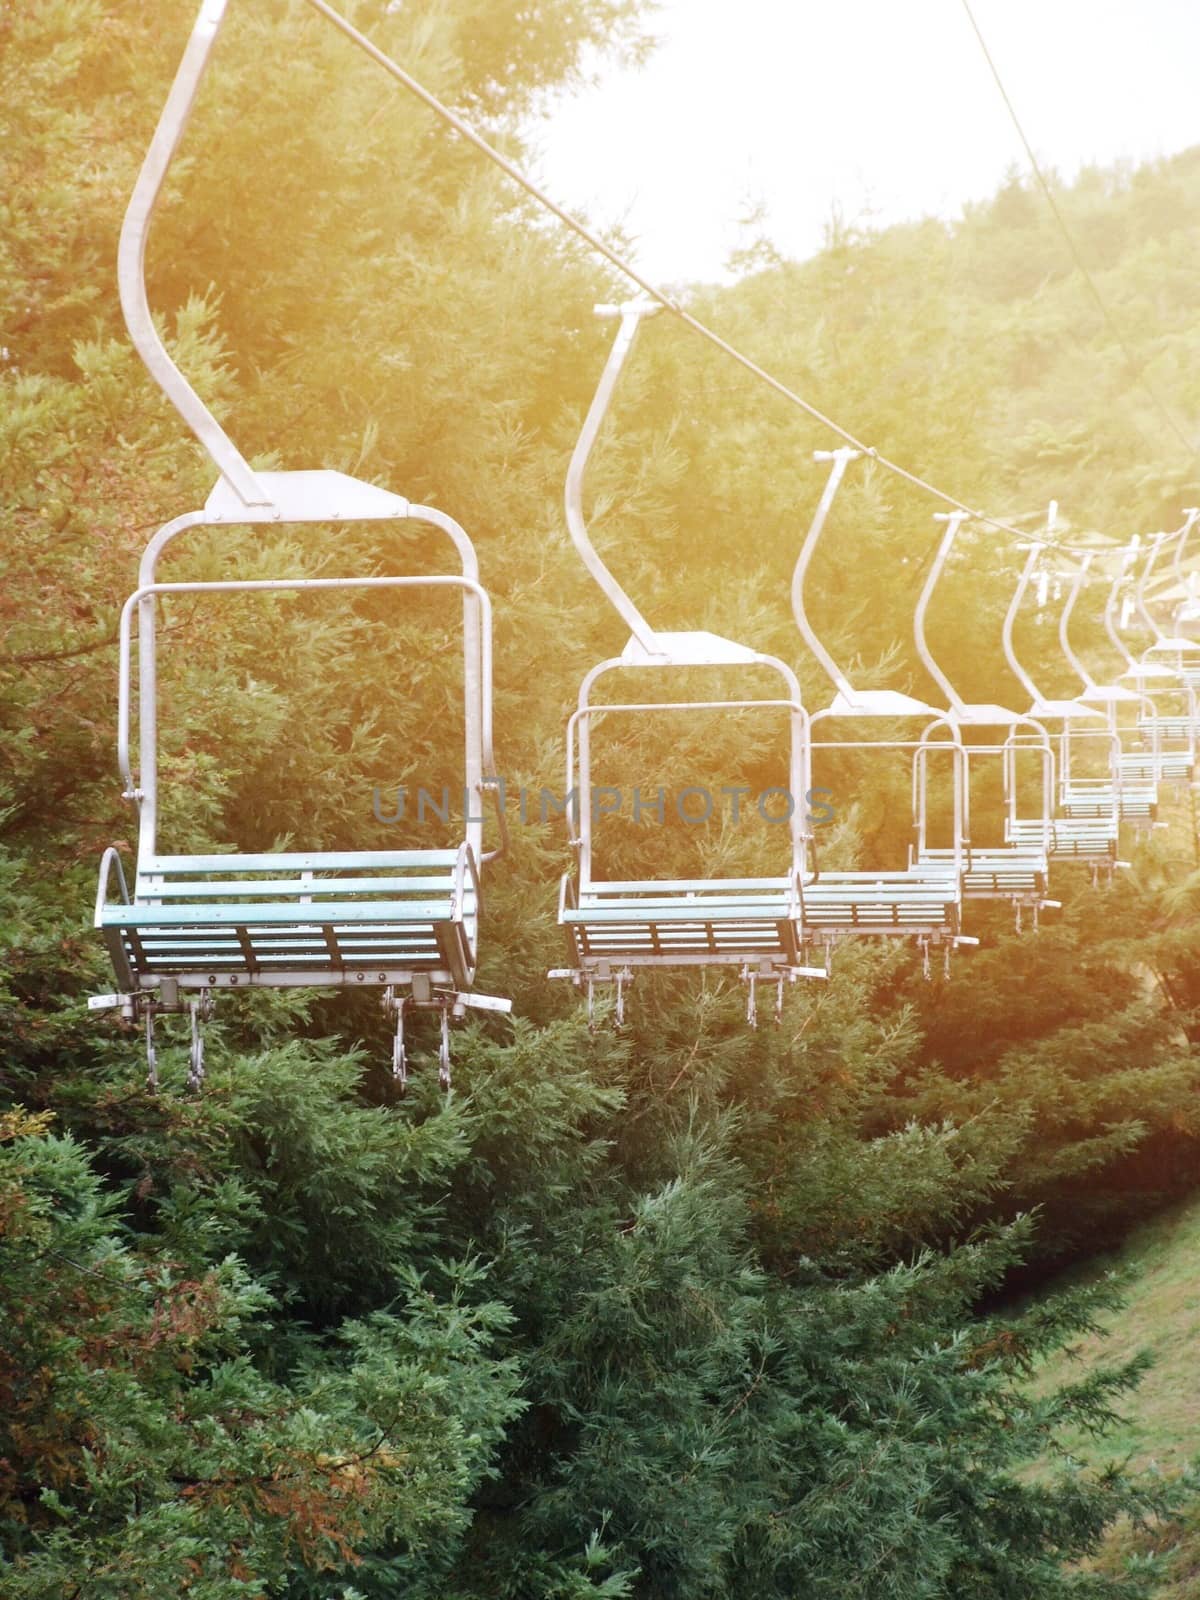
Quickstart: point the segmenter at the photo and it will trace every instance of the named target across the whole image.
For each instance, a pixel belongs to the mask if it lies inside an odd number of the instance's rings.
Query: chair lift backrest
[[[1157,563],[1158,557],[1170,536],[1160,531],[1148,539],[1146,559],[1136,583],[1134,594],[1135,608],[1143,623],[1152,635],[1151,649],[1166,644],[1166,637],[1157,621],[1150,612],[1146,600],[1146,589]]]
[[[1031,714],[1038,718],[1099,719],[1103,714],[1084,705],[1078,699],[1056,700],[1048,698],[1041,693],[1028,670],[1017,656],[1014,641],[1014,626],[1027,590],[1046,548],[1044,541],[1033,541],[1028,547],[1027,557],[1005,615],[1002,630],[1002,641],[1006,662],[1031,698]]]
[[[1181,597],[1176,607],[1172,622],[1172,628],[1177,638],[1183,639],[1194,648],[1200,647],[1200,641],[1180,631],[1188,625],[1195,625],[1200,618],[1200,605],[1197,598],[1197,572],[1195,568],[1185,574],[1183,562],[1183,554],[1192,528],[1200,517],[1200,508],[1185,508],[1185,519],[1173,557],[1174,570],[1180,587]]]
[[[1153,716],[1154,708],[1152,700],[1142,692],[1117,684],[1097,685],[1073,648],[1070,639],[1070,621],[1096,552],[1086,550],[1082,555],[1059,619],[1059,640],[1065,656],[1083,685],[1081,700],[1106,707],[1111,740],[1110,755],[1114,791],[1118,793],[1123,786],[1123,775],[1119,758],[1121,753],[1118,719],[1118,708],[1121,703],[1136,705],[1142,714]]]
[[[1026,668],[1017,656],[1013,637],[1014,625],[1026,592],[1046,548],[1044,541],[1034,541],[1029,545],[1027,556],[1005,616],[1002,631],[1002,640],[1005,656],[1010,668],[1031,697],[1030,714],[1039,720],[1060,719],[1058,782],[1068,782],[1071,769],[1072,739],[1079,736],[1071,724],[1083,720],[1106,720],[1103,712],[1082,704],[1080,700],[1052,700],[1043,696]],[[1115,736],[1107,729],[1111,749]],[[1050,522],[1052,526],[1055,507],[1052,502]],[[1115,751],[1119,754],[1119,740]]]
[[[795,564],[791,590],[792,608],[797,625],[808,647],[829,679],[836,697],[850,704],[855,703],[855,693],[848,680],[818,636],[808,617],[805,602],[805,585],[807,573],[847,466],[859,457],[860,451],[848,448],[840,448],[830,452],[814,452],[814,460],[831,462],[830,473]]]
[[[593,872],[597,790],[592,781],[591,722],[598,716],[615,714],[779,709],[787,712],[789,727],[788,791],[791,802],[787,818],[790,849],[788,876],[792,884],[805,880],[808,870],[807,848],[811,837],[806,826],[806,797],[809,791],[808,768],[809,752],[808,717],[800,701],[799,685],[789,667],[775,658],[748,652],[748,663],[777,669],[791,688],[787,697],[646,702],[592,703],[591,691],[599,679],[610,672],[630,669],[630,662],[614,657],[595,666],[581,684],[577,707],[568,722],[566,769],[566,795],[573,806],[577,829],[571,840],[578,852],[580,892],[588,892],[595,881]],[[645,670],[639,663],[634,670]]]
[[[161,553],[176,536],[193,526],[268,520],[276,527],[275,513],[235,508],[225,484],[217,484],[204,513],[189,514],[166,526],[151,542],[142,560],[139,587],[125,604],[121,617],[118,725],[118,760],[128,795],[139,805],[139,860],[157,856],[157,597],[162,594],[365,589],[369,588],[456,589],[462,593],[464,641],[464,763],[465,835],[477,864],[494,858],[504,848],[486,853],[482,847],[482,811],[484,790],[498,791],[492,732],[492,632],[490,603],[478,580],[475,553],[462,529],[441,511],[411,504],[383,491],[345,479],[347,501],[353,508],[346,521],[402,518],[438,527],[449,535],[461,554],[463,571],[452,574],[224,581],[197,583],[159,583],[155,572]],[[135,619],[138,651],[139,774],[135,779],[131,758],[131,658]],[[309,495],[306,505],[291,506],[287,521],[329,521],[329,507]],[[291,482],[277,487],[275,499],[287,501],[297,487]],[[368,506],[356,490],[370,490],[373,498]],[[280,479],[305,478],[306,473],[277,474]],[[334,474],[317,473],[323,488]],[[503,842],[503,802],[500,809]]]

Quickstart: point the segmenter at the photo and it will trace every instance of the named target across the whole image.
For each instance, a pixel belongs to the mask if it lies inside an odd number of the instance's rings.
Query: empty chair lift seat
[[[803,926],[806,941],[827,944],[852,934],[956,939],[960,934],[961,879],[952,861],[947,864],[930,864],[899,871],[822,871],[813,882],[803,884]]]
[[[1119,758],[1119,769],[1123,782],[1141,780],[1177,784],[1186,784],[1192,781],[1194,773],[1194,763],[1189,750],[1175,750],[1155,752],[1148,750],[1124,753]]]
[[[96,915],[122,983],[131,990],[153,988],[169,978],[186,990],[259,984],[329,986],[410,982],[413,973],[428,974],[431,980],[469,989],[475,971],[479,884],[473,854],[465,842],[456,849],[367,853],[294,853],[196,856],[160,855],[140,861],[133,900],[109,901],[111,851],[102,870]]]
[[[565,931],[573,965],[583,972],[595,972],[603,962],[629,966],[683,966],[758,961],[780,971],[800,965],[801,898],[794,882],[787,877],[733,880],[599,881],[577,889],[571,874],[564,875],[560,891],[559,920]]]
[[[1046,898],[1048,879],[1048,855],[1045,848],[1014,845],[1009,847],[999,846],[990,849],[972,850],[963,857],[963,899],[1010,899],[1029,904],[1042,904]],[[952,863],[954,854],[952,848],[923,850],[922,860],[935,864]]]
[[[1110,818],[1116,805],[1120,821],[1151,822],[1157,815],[1157,786],[1152,782],[1123,784],[1119,791],[1115,791],[1109,780],[1101,780],[1093,784],[1072,782],[1061,793],[1061,811],[1067,819]]]
[[[1200,716],[1164,713],[1152,716],[1143,716],[1138,719],[1137,728],[1140,733],[1152,735],[1157,733],[1160,738],[1194,741],[1200,736]]]
[[[1118,828],[1110,814],[1094,818],[1055,818],[1051,825],[1049,856],[1050,862],[1116,863]],[[1044,825],[1041,821],[1014,819],[1006,824],[1006,833],[1011,843],[1041,843],[1044,836]]]

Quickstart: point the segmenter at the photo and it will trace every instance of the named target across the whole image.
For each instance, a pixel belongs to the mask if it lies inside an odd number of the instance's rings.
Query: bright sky
[[[817,250],[835,207],[848,223],[863,218],[879,224],[931,214],[955,216],[966,200],[987,197],[1013,165],[1028,167],[1019,142],[959,0],[662,0],[650,28],[663,42],[643,69],[603,71],[599,85],[559,104],[535,133],[539,175],[554,197],[600,223],[621,222],[638,240],[636,263],[655,281],[720,278],[728,252],[746,237],[737,222],[756,203],[766,206],[766,232],[785,254],[802,257]],[[1200,59],[1200,7],[1195,0],[973,0],[973,10],[1040,160],[1071,176],[1084,164],[1169,154],[1200,142],[1196,66]]]

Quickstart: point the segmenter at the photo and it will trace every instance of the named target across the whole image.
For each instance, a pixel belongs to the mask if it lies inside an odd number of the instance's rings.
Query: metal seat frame
[[[571,840],[578,862],[561,880],[558,916],[566,940],[569,964],[548,974],[586,988],[590,1016],[598,983],[614,986],[617,1022],[623,1020],[625,988],[638,970],[650,968],[736,968],[748,987],[747,1016],[756,1022],[756,989],[761,980],[776,984],[777,1010],[786,984],[801,977],[824,978],[826,969],[804,962],[802,894],[809,844],[799,803],[806,790],[809,724],[795,673],[785,662],[709,632],[664,632],[652,628],[593,546],[583,509],[583,483],[589,457],[643,319],[661,308],[639,299],[618,307],[597,306],[597,315],[619,319],[617,332],[568,467],[564,498],[567,526],[584,566],[631,632],[622,655],[602,661],[585,676],[567,730],[567,795],[575,797]],[[762,878],[605,880],[594,873],[596,808],[592,777],[592,729],[597,719],[617,715],[720,712],[772,707],[787,712],[790,806],[786,871]],[[595,703],[592,691],[606,675],[631,670],[689,670],[700,668],[766,668],[782,681],[783,693],[772,698],[690,698],[668,701]]]
[[[811,755],[822,749],[878,751],[894,749],[926,753],[918,770],[914,756],[913,823],[917,841],[906,866],[880,872],[817,868],[803,890],[805,940],[830,950],[841,939],[852,936],[914,938],[928,957],[930,945],[941,944],[947,961],[954,946],[979,942],[962,932],[963,887],[968,845],[965,804],[967,783],[966,754],[958,725],[951,716],[911,696],[890,690],[862,689],[853,685],[813,626],[806,607],[806,577],[846,469],[862,452],[846,448],[813,454],[815,460],[830,463],[829,476],[797,558],[791,586],[792,607],[798,630],[834,689],[831,704],[811,715]],[[926,849],[928,751],[934,748],[949,749],[952,769],[953,842],[944,860]],[[921,719],[923,731],[915,738],[815,739],[820,723]],[[811,758],[805,789],[811,785]]]
[[[1139,730],[1154,719],[1154,702],[1142,685],[1135,689],[1119,683],[1097,684],[1073,646],[1070,635],[1070,623],[1096,553],[1087,550],[1081,555],[1059,619],[1058,637],[1065,658],[1082,684],[1080,700],[1104,708],[1110,730],[1118,742],[1110,751],[1110,771],[1107,779],[1083,779],[1073,776],[1065,763],[1060,786],[1060,803],[1065,817],[1093,817],[1105,815],[1115,804],[1118,820],[1144,830],[1155,826],[1158,804],[1158,775],[1142,776],[1123,760],[1121,707],[1136,711]],[[1155,727],[1153,754],[1161,754],[1159,731]]]
[[[118,759],[126,794],[139,810],[137,862],[132,895],[117,849],[110,846],[102,860],[94,921],[106,940],[122,992],[92,998],[92,1009],[119,1007],[128,1018],[144,1017],[152,1081],[155,1073],[154,1014],[189,1007],[192,1015],[191,1083],[203,1077],[202,1023],[217,992],[242,987],[379,987],[396,1026],[392,1066],[401,1084],[405,1076],[404,1014],[408,1007],[440,1012],[442,1077],[449,1081],[448,1021],[470,1007],[506,1011],[511,1001],[475,994],[481,866],[500,852],[482,850],[482,803],[485,791],[500,794],[492,747],[492,621],[473,546],[460,525],[444,513],[334,471],[255,472],[167,353],[153,323],[145,285],[145,249],[152,214],[224,19],[225,0],[204,0],[126,210],[118,253],[118,282],[128,333],[151,375],[212,459],[221,476],[202,509],[175,518],[153,535],[142,558],[137,588],[122,607],[119,640]],[[464,820],[462,836],[447,850],[164,855],[158,843],[157,620],[166,596],[288,591],[299,593],[374,589],[459,591],[463,607]],[[387,522],[423,523],[447,534],[459,555],[459,572],[163,583],[158,579],[158,559],[177,536],[194,527]],[[131,757],[132,667],[136,622],[139,767],[136,778]],[[122,897],[109,899],[114,876]]]
[[[934,517],[946,525],[914,610],[913,631],[917,652],[926,669],[946,697],[951,719],[961,730],[1007,728],[1004,742],[974,741],[965,745],[964,848],[963,897],[969,900],[1004,900],[1014,905],[1019,926],[1024,908],[1033,911],[1035,927],[1040,910],[1058,905],[1048,898],[1049,852],[1054,796],[1054,757],[1047,728],[1035,718],[992,703],[967,703],[929,646],[926,625],[930,604],[969,513],[958,510]],[[1018,804],[1018,760],[1023,750],[1034,756],[1039,763],[1043,829],[1039,840],[1032,826],[1021,836],[980,845],[975,842],[971,822],[971,765],[1001,761],[1005,820],[1016,820]],[[917,843],[916,861],[940,862],[949,858],[950,851]],[[913,757],[924,782],[928,751],[923,745]]]
[[[1118,617],[1135,604],[1130,580],[1140,554],[1141,542],[1136,536],[1123,551],[1109,588],[1103,615],[1105,631],[1125,664],[1119,678],[1131,680],[1139,693],[1147,698],[1157,711],[1157,696],[1177,683],[1189,687],[1186,668],[1172,667],[1164,662],[1134,658],[1120,634]],[[1118,759],[1119,770],[1129,780],[1151,780],[1166,785],[1186,787],[1192,783],[1195,772],[1194,753],[1190,742],[1177,749],[1165,743],[1161,725],[1152,722],[1151,727],[1134,730],[1141,746],[1122,751]],[[1145,744],[1145,735],[1149,735],[1149,749]]]
[[[1030,715],[1043,725],[1058,723],[1057,779],[1059,796],[1070,779],[1073,758],[1081,739],[1104,741],[1111,772],[1116,773],[1121,743],[1106,714],[1080,699],[1057,699],[1044,696],[1015,651],[1014,629],[1026,592],[1047,548],[1043,539],[1031,542],[1003,622],[1002,643],[1007,664],[1030,697]],[[1048,853],[1050,863],[1087,865],[1094,879],[1129,864],[1118,859],[1119,822],[1116,779],[1101,816],[1070,816],[1057,807],[1051,826]],[[1041,821],[1009,816],[1005,834],[1013,843],[1041,834]],[[1080,729],[1076,724],[1102,722],[1102,729]]]

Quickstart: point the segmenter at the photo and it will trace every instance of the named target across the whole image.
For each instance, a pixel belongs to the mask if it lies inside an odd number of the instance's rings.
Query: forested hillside
[[[927,981],[911,948],[845,946],[828,983],[796,986],[779,1026],[747,1030],[737,981],[639,977],[623,1028],[588,1028],[576,991],[544,976],[562,961],[555,894],[570,855],[562,820],[526,820],[487,882],[480,987],[514,998],[514,1016],[470,1024],[455,1041],[452,1090],[438,1089],[434,1032],[417,1026],[412,1090],[398,1098],[378,1000],[289,990],[224,997],[209,1030],[204,1092],[187,1092],[184,1022],[160,1026],[159,1092],[148,1090],[140,1034],[85,1006],[114,981],[91,917],[101,850],[137,840],[114,760],[117,616],[154,528],[203,502],[215,474],[137,362],[122,326],[113,270],[122,211],[191,23],[191,0],[41,0],[0,10],[0,498],[4,508],[0,738],[0,1589],[15,1600],[297,1599],[1016,1600],[1154,1594],[1154,1563],[1081,1568],[1116,1517],[1167,1511],[1176,1488],[1071,1458],[1070,1441],[1135,1401],[1136,1358],[1030,1395],[1032,1366],[1089,1330],[1114,1296],[1105,1282],[1018,1302],[1012,1293],[1096,1252],[1200,1180],[1200,842],[1186,796],[1107,889],[1071,867],[1053,874],[1062,909],[1018,934],[1007,909],[972,912],[982,945]],[[625,288],[294,0],[235,3],[150,239],[148,285],[170,348],[256,468],[336,467],[447,511],[469,530],[496,610],[496,756],[509,787],[562,789],[564,730],[582,674],[625,642],[565,536],[562,476],[612,334],[590,311]],[[1168,430],[1081,284],[1042,198],[1019,178],[958,222],[835,234],[817,259],[791,264],[750,238],[741,280],[685,297],[729,338],[874,445],[993,513],[1031,517],[1057,498],[1067,530],[1124,536],[1175,525],[1200,495],[1200,467]],[[418,821],[379,822],[372,794],[459,783],[458,625],[452,604],[371,593],[347,605],[322,594],[172,599],[162,632],[161,835],[175,851],[385,848],[422,842]],[[814,708],[827,692],[789,613],[790,568],[824,480],[811,452],[835,442],[664,316],[645,326],[588,477],[595,537],[655,626],[713,629],[792,662]],[[1200,149],[1135,171],[1087,172],[1058,196],[1116,320],[1188,435],[1200,434]],[[345,8],[363,28],[513,154],[544,90],[568,81],[589,45],[637,49],[639,0],[450,0],[435,9],[361,0]],[[911,611],[938,529],[932,503],[864,461],[849,475],[811,584],[815,618],[841,658],[895,687],[931,693],[912,652]],[[163,570],[188,579],[437,570],[440,550],[408,529],[205,528]],[[998,642],[1020,555],[1001,533],[968,530],[929,627],[968,697],[1015,698]],[[771,728],[674,720],[607,749],[602,783],[781,782]],[[909,840],[907,771],[842,755],[830,763],[829,859],[875,865]],[[751,866],[777,846],[774,829],[684,825],[615,821],[605,845],[618,867]],[[1020,645],[1049,690],[1074,690],[1048,620],[1022,624]],[[1097,674],[1119,666],[1099,628],[1097,588],[1078,629]]]

